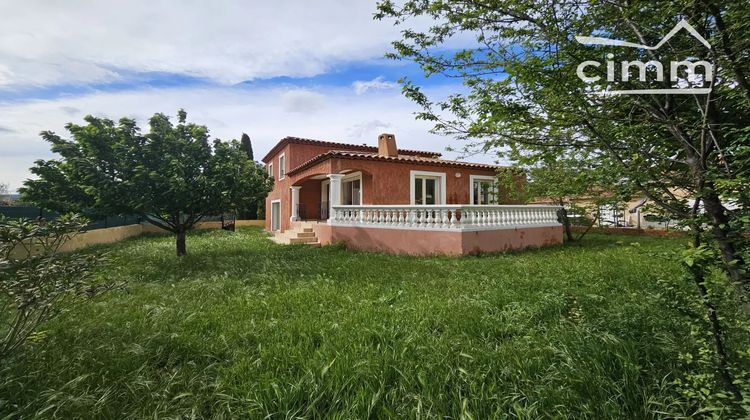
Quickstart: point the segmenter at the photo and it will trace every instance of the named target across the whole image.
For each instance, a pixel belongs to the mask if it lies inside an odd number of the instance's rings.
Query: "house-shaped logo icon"
[[[697,61],[672,61],[670,65],[670,81],[677,86],[664,89],[605,90],[591,92],[600,95],[647,94],[705,94],[710,93],[711,87],[690,87],[696,81],[688,79],[696,76],[696,67],[703,67],[703,72],[697,80],[703,85],[713,82],[713,64],[703,60]],[[631,42],[600,37],[588,36],[575,36],[576,41],[584,45],[595,45],[633,48],[654,51],[665,45],[672,38],[682,30],[686,31],[694,38],[709,50],[712,48],[710,44],[692,25],[682,18],[657,44],[652,46]],[[647,68],[651,68],[657,74],[653,81],[664,82],[664,69],[662,63],[654,60],[646,62],[638,61],[621,61],[620,81],[627,82],[630,77],[629,71],[633,68],[639,70],[639,81],[646,81]],[[593,83],[601,80],[601,76],[588,76],[585,71],[587,67],[599,67],[602,63],[595,61],[584,61],[577,67],[577,76],[586,83]],[[608,82],[615,82],[615,69],[614,54],[609,53],[606,65]],[[679,71],[682,67],[686,70],[688,77],[679,77]]]

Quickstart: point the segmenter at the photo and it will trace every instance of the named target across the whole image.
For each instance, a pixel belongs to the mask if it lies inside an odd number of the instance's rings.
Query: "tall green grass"
[[[680,278],[681,267],[658,253],[679,246],[680,239],[591,236],[580,244],[502,255],[456,258],[439,257],[421,258],[352,252],[336,247],[278,246],[255,228],[232,233],[217,231],[191,234],[188,257],[174,258],[172,237],[146,236],[89,252],[109,252],[111,263],[100,274],[126,283],[126,288],[70,312],[44,327],[19,356],[0,368],[0,416],[80,418],[207,417],[293,418],[470,417],[476,418],[509,417],[641,418],[659,416],[658,412],[687,413],[693,408],[680,405],[671,383],[689,369],[681,355],[696,348],[684,315],[664,304],[664,295],[657,281]],[[689,294],[691,285],[676,283]]]

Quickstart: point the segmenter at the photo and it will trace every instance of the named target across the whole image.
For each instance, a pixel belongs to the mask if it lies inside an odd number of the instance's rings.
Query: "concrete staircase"
[[[293,223],[293,227],[283,232],[276,232],[273,237],[269,238],[275,243],[288,245],[289,244],[304,244],[315,247],[319,247],[321,246],[314,232],[313,225],[318,222],[299,221]]]

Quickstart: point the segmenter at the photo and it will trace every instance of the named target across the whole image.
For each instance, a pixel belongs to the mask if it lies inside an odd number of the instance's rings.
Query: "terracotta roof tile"
[[[336,150],[333,150],[316,156],[287,172],[288,174],[292,174],[315,165],[315,164],[331,158],[335,158],[357,160],[365,160],[384,161],[400,163],[418,163],[439,166],[446,166],[485,169],[495,169],[503,167],[496,165],[475,163],[447,160],[417,156],[400,154],[399,156],[393,157],[383,156],[376,153],[366,153]]]
[[[282,148],[288,144],[307,144],[325,146],[338,147],[351,151],[374,152],[378,152],[378,147],[374,146],[353,144],[325,141],[291,136],[287,136],[281,140],[262,158],[262,162],[266,162]],[[423,151],[403,149],[399,149],[400,154],[416,156],[430,157],[441,156],[441,153],[429,151]]]

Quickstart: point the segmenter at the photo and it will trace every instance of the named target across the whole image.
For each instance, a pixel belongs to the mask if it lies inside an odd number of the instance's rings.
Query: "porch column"
[[[299,220],[298,203],[299,205],[299,192],[302,186],[291,186],[291,204],[292,208],[290,220],[295,221]]]
[[[329,190],[329,223],[335,221],[336,215],[333,209],[333,206],[337,206],[341,204],[341,180],[344,175],[342,174],[329,174],[328,177],[330,179]]]

